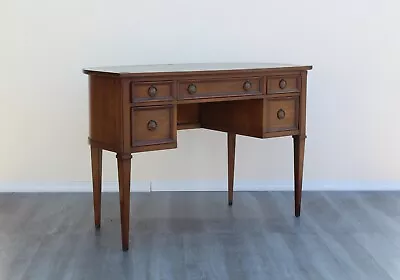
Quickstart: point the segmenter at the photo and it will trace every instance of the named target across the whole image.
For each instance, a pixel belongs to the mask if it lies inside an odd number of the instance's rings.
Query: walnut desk
[[[203,128],[227,133],[228,163],[228,204],[232,206],[233,194],[236,135],[264,138],[292,136],[294,145],[294,216],[300,216],[304,150],[306,134],[306,96],[307,72],[313,66],[303,66],[261,63],[238,63],[204,64],[178,64],[117,66],[82,69],[84,73],[89,75],[89,100],[90,122],[89,143],[91,147],[91,155],[93,190],[94,218],[95,226],[100,228],[101,205],[102,149],[116,153],[118,171],[122,249],[129,250],[130,178],[132,153],[177,148],[177,130],[184,129]]]

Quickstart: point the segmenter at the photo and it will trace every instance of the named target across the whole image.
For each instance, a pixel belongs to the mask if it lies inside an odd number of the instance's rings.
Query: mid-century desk
[[[177,148],[177,130],[199,128],[203,128],[227,133],[228,162],[228,204],[232,205],[233,196],[235,149],[236,135],[243,135],[262,139],[274,137],[292,136],[294,145],[294,211],[297,218],[300,214],[304,152],[306,133],[306,96],[307,72],[313,66],[303,66],[261,63],[237,63],[203,64],[176,64],[121,66],[87,68],[82,71],[89,76],[89,96],[90,122],[89,143],[91,147],[91,156],[93,187],[94,221],[96,227],[100,228],[101,205],[102,149],[116,152],[119,186],[122,250],[129,250],[130,178],[132,153]]]

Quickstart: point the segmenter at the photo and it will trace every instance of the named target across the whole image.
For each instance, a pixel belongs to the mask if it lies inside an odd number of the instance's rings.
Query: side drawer
[[[296,93],[300,92],[301,88],[301,76],[297,75],[283,75],[285,76],[281,76],[267,77],[267,94],[292,93]]]
[[[217,97],[229,96],[252,95],[262,94],[261,91],[261,78],[257,77],[247,77],[245,78],[238,78],[195,80],[189,80],[179,81],[178,90],[178,99],[195,99]]]
[[[142,102],[155,101],[172,100],[174,99],[173,88],[173,81],[155,81],[151,82],[131,82],[130,84],[131,102]]]
[[[299,108],[299,97],[295,97],[277,98],[265,99],[264,112],[265,129],[263,130],[266,132],[274,132],[292,130],[298,130]]]
[[[155,145],[170,143],[176,143],[176,137],[177,133],[176,124],[176,105],[166,105],[163,106],[135,107],[131,109],[131,143],[132,147],[140,146]]]

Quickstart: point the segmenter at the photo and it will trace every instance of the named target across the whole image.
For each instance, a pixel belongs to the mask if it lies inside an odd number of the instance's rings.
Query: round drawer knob
[[[155,97],[157,93],[157,88],[154,86],[150,86],[148,90],[148,95],[151,97]]]
[[[195,84],[190,84],[187,89],[190,95],[191,94],[195,94],[197,92],[197,88]]]
[[[158,125],[156,121],[154,120],[150,120],[147,124],[147,126],[148,130],[153,131],[158,127]]]
[[[244,81],[243,88],[243,89],[247,91],[251,89],[252,85],[250,81],[246,81],[245,83]]]
[[[281,120],[285,118],[285,111],[283,109],[279,109],[277,112],[277,118]]]
[[[281,79],[279,83],[279,87],[282,89],[284,89],[287,85],[287,83],[285,79]]]

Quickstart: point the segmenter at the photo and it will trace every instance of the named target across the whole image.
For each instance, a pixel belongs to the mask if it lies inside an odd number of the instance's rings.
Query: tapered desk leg
[[[101,195],[102,173],[102,149],[95,147],[91,146],[91,159],[92,173],[93,195],[94,218],[95,227],[100,229],[101,213]]]
[[[121,231],[122,246],[122,250],[125,251],[129,249],[129,230],[130,208],[130,180],[131,166],[131,162],[132,154],[117,154],[118,173],[119,185],[120,209]]]
[[[294,154],[294,182],[295,188],[294,186],[295,212],[295,216],[298,217],[300,216],[301,206],[302,191],[303,169],[304,156],[305,144],[305,136],[298,135],[293,136]]]
[[[236,134],[232,133],[228,133],[228,161],[228,203],[231,207],[233,200],[233,194],[234,176],[235,156],[236,136]]]

